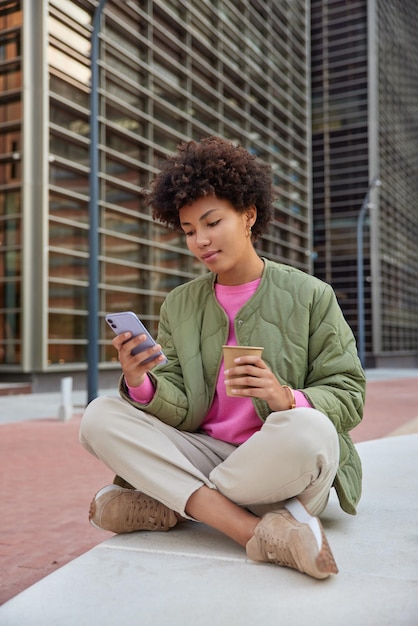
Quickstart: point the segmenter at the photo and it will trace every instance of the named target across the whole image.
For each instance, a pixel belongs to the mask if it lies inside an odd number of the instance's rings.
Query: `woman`
[[[168,530],[186,518],[204,522],[241,544],[250,559],[291,567],[319,579],[338,571],[318,516],[324,511],[333,485],[336,489],[342,509],[353,515],[361,493],[361,463],[348,433],[362,418],[365,382],[353,337],[329,285],[296,269],[260,258],[252,243],[267,228],[272,212],[270,170],[242,148],[215,136],[200,142],[182,143],[175,155],[168,158],[151,185],[149,200],[155,219],[184,232],[188,248],[210,271],[170,292],[161,308],[157,347],[132,356],[131,351],[145,339],[124,334],[113,339],[123,372],[120,384],[120,398],[97,398],[86,409],[79,435],[84,446],[117,474],[115,483],[97,492],[89,510],[92,525],[118,533],[142,530]],[[262,357],[241,357],[229,371],[223,371],[222,344],[264,345]],[[161,347],[169,362],[161,366],[162,356],[146,362]],[[232,389],[233,397],[226,396],[226,386]]]

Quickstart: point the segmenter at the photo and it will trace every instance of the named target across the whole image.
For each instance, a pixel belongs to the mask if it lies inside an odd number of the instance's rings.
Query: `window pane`
[[[52,165],[50,168],[50,180],[51,184],[64,188],[68,191],[73,191],[82,194],[89,194],[89,185],[88,176],[56,165]]]
[[[86,311],[88,307],[88,290],[87,286],[74,285],[70,284],[56,283],[51,281],[49,288],[49,301],[51,309],[69,309]]]
[[[51,277],[58,278],[62,277],[68,279],[82,279],[87,280],[87,265],[88,263],[87,258],[75,257],[68,255],[55,252],[50,252],[49,259],[49,272]]]
[[[51,363],[59,363],[81,361],[81,355],[86,353],[87,321],[87,317],[73,314],[53,313],[49,313],[49,330],[48,335],[49,339],[48,358]]]
[[[58,216],[58,217],[85,223],[88,222],[88,208],[87,204],[72,198],[70,198],[53,193],[50,193],[50,214]]]
[[[87,229],[83,229],[63,223],[55,222],[51,220],[50,223],[49,233],[50,239],[50,244],[56,247],[66,248],[70,250],[85,251],[89,251],[88,234]]]
[[[79,345],[72,343],[67,344],[63,343],[58,344],[48,344],[48,364],[83,363],[87,361],[87,345]]]
[[[61,106],[56,105],[52,103],[50,110],[50,118],[51,122],[61,127],[84,137],[89,137],[89,122],[87,116],[83,116],[80,112],[70,109],[66,109]]]
[[[14,246],[20,246],[21,240],[21,220],[17,218],[16,219],[11,218],[7,219],[0,220],[0,250],[7,247]]]
[[[51,134],[50,141],[50,153],[59,156],[76,163],[86,166],[89,164],[89,149],[87,145],[77,144],[68,137],[58,137]]]

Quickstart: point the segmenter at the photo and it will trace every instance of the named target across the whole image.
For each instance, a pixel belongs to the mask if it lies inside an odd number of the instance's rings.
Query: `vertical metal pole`
[[[87,401],[91,402],[98,394],[99,335],[98,319],[99,307],[99,264],[98,260],[99,250],[99,151],[98,147],[99,135],[99,126],[98,122],[99,106],[98,84],[99,80],[98,64],[99,52],[99,36],[102,13],[106,0],[100,0],[94,12],[91,42],[91,81],[90,104],[90,147],[89,158],[90,162],[89,193],[90,197],[89,206],[89,257],[88,272],[89,278],[88,301],[88,316],[87,331],[88,335],[87,358],[88,362],[87,377]]]
[[[380,186],[381,182],[375,177],[371,182],[362,204],[357,221],[357,284],[358,306],[358,352],[360,361],[363,367],[365,366],[365,324],[364,301],[364,269],[363,246],[363,229],[366,212],[369,207],[369,199],[371,190],[376,186]]]
[[[357,221],[357,283],[358,305],[358,351],[361,364],[364,368],[365,362],[365,341],[364,336],[365,332],[364,325],[364,270],[363,247],[363,230],[364,220],[369,199],[369,192],[366,193]]]

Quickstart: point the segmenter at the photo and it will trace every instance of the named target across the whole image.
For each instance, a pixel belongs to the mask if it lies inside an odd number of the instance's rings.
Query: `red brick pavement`
[[[410,432],[416,432],[416,421],[418,417],[418,377],[416,378],[403,378],[369,382],[367,386],[366,399],[363,421],[351,433],[354,443],[388,436],[403,427],[405,432],[408,432],[408,426]]]
[[[45,576],[112,535],[95,529],[88,524],[88,509],[93,492],[112,481],[112,474],[100,462],[85,451],[78,442],[78,431],[80,420],[79,415],[66,422],[54,420],[40,420],[0,425],[1,493],[0,540],[0,605],[4,602]]]
[[[47,419],[0,425],[1,492],[0,541],[0,605],[45,576],[110,537],[111,533],[94,529],[88,524],[87,513],[92,495],[101,487],[112,481],[112,474],[97,460],[86,452],[77,441],[80,418],[79,414],[67,422]],[[355,442],[387,436],[400,427],[410,423],[414,433],[418,416],[418,377],[368,383],[364,420],[352,433]]]

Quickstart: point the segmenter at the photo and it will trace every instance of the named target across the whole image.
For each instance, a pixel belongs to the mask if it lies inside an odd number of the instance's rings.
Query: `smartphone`
[[[107,323],[117,336],[118,335],[127,332],[131,332],[133,337],[138,336],[142,334],[146,334],[146,340],[132,350],[132,354],[136,354],[149,348],[156,345],[156,343],[146,328],[133,311],[126,311],[106,315],[105,318]],[[168,362],[162,351],[159,351],[150,358],[145,360],[144,363],[151,361],[155,358],[160,355],[164,356],[165,360],[160,362],[158,365],[162,365]]]

